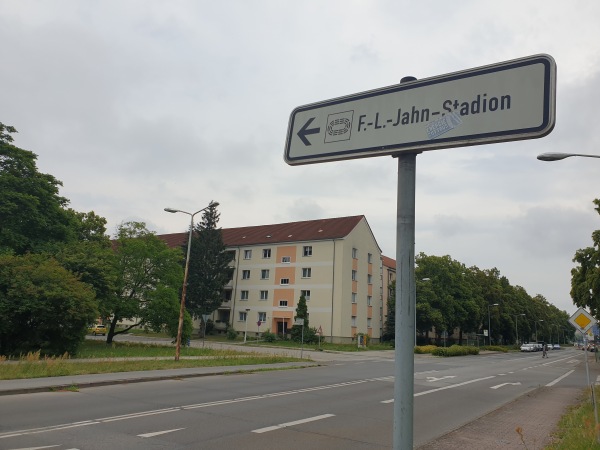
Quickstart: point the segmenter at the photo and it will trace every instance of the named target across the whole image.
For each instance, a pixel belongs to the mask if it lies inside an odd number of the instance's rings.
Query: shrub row
[[[457,345],[453,345],[449,347],[436,347],[431,353],[435,356],[442,356],[447,357],[454,356],[475,355],[479,354],[479,347],[470,347]]]
[[[414,351],[414,353],[419,354],[424,354],[431,353],[438,347],[434,345],[425,345],[423,346],[415,346]]]

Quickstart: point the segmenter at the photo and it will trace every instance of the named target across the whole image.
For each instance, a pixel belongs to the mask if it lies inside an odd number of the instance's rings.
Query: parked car
[[[553,344],[553,348],[554,350],[558,350],[562,348],[561,347],[559,344]]]
[[[524,343],[526,344],[522,344],[520,348],[520,351],[525,352],[531,352],[536,351],[535,349],[535,345],[530,343]]]
[[[100,335],[105,336],[106,334],[106,327],[107,326],[98,324],[96,325],[92,325],[88,330],[89,332],[95,336],[99,334],[102,334]]]

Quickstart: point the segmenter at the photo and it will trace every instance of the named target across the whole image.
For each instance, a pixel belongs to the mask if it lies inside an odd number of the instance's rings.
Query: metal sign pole
[[[397,155],[398,164],[396,259],[396,270],[395,351],[394,416],[393,425],[393,450],[413,449],[414,367],[414,350],[416,294],[414,265],[415,261],[415,213],[416,153],[402,153]]]

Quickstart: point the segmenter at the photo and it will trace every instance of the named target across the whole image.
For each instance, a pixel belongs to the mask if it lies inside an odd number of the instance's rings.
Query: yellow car
[[[100,334],[103,336],[107,335],[106,334],[106,327],[107,326],[98,324],[99,325],[94,325],[89,328],[88,331],[90,333],[94,335],[95,336]]]

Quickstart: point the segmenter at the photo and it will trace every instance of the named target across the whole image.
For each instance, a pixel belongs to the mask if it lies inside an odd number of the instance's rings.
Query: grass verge
[[[70,358],[68,354],[60,357],[46,358],[40,357],[39,353],[31,353],[15,361],[0,361],[0,380],[17,379],[105,373],[155,370],[179,368],[207,367],[279,363],[284,362],[301,361],[297,358],[224,350],[189,348],[181,348],[181,358],[178,362],[171,359],[151,359],[154,358],[174,357],[174,347],[168,346],[152,345],[126,342],[107,345],[103,342],[95,341],[86,341],[82,347],[78,358]],[[149,359],[137,360],[133,358],[151,358]],[[123,360],[119,358],[132,358],[127,360]],[[184,359],[189,356],[195,359]]]
[[[546,450],[585,450],[600,449],[600,444],[597,440],[599,430],[597,430],[594,414],[594,407],[591,401],[591,393],[588,389],[581,403],[573,407],[563,416],[559,422],[556,434],[556,442],[546,448]],[[595,391],[596,402],[600,410],[600,389],[596,388]]]

